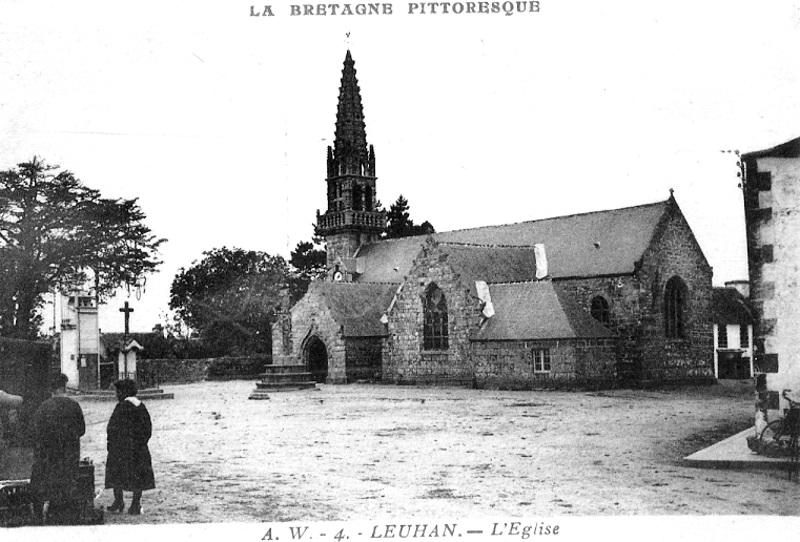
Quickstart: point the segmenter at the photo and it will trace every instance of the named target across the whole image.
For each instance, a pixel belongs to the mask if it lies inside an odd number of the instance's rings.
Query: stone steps
[[[260,375],[261,381],[256,383],[256,389],[250,394],[249,399],[258,400],[269,400],[268,392],[275,392],[299,390],[316,388],[316,383],[312,374],[307,371],[305,366],[301,365],[274,365],[265,367],[265,372]]]
[[[262,378],[265,376],[268,376],[280,374],[284,374],[307,373],[307,368],[303,365],[268,365],[264,367],[266,371],[258,376]]]

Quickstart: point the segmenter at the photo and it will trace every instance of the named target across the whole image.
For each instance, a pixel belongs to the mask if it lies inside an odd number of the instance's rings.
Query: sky
[[[800,135],[800,62],[800,2],[658,2],[539,0],[539,13],[408,14],[408,2],[391,2],[393,15],[290,16],[290,2],[272,2],[273,17],[251,17],[265,6],[247,1],[113,2],[0,1],[0,170],[35,156],[74,172],[81,181],[108,197],[137,198],[155,235],[169,239],[160,252],[164,263],[140,291],[122,291],[101,310],[101,329],[121,332],[124,320],[117,309],[127,300],[133,307],[131,330],[148,331],[168,313],[169,286],[176,273],[213,248],[235,246],[287,257],[298,242],[311,239],[316,210],[326,211],[326,147],[332,143],[340,76],[346,50],[352,52],[362,93],[368,142],[376,148],[379,199],[387,208],[401,194],[410,201],[412,220],[429,221],[440,231],[514,222],[662,201],[673,191],[714,271],[714,285],[747,278],[742,201],[736,153],[770,148]]]

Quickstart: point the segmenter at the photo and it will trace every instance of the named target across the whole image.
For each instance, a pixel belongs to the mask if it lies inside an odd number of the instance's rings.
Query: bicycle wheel
[[[771,422],[763,429],[759,438],[763,443],[780,441],[784,434],[784,420],[782,417]]]
[[[788,435],[784,434],[785,430],[785,424],[783,419],[777,419],[767,425],[760,435],[759,444],[759,454],[767,457],[778,458],[788,456],[789,448],[789,442]]]

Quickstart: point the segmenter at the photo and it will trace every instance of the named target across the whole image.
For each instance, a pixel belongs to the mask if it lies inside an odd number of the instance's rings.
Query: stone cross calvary
[[[124,307],[119,309],[119,311],[124,313],[124,334],[126,338],[129,334],[129,321],[130,313],[134,312],[134,309],[129,307],[129,302],[125,300]]]
[[[135,311],[130,307],[128,301],[125,301],[124,306],[118,310],[124,314],[124,334],[122,347],[123,349],[123,366],[120,378],[129,378],[128,369],[128,362],[127,341],[129,334],[129,323],[130,313]]]

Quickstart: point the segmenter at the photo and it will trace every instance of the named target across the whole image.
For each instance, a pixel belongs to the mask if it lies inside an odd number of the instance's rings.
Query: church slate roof
[[[379,337],[388,335],[386,326],[379,321],[389,306],[398,286],[392,284],[376,284],[342,283],[318,281],[313,283],[312,289],[322,297],[334,320],[342,326],[343,336],[348,337]]]
[[[506,340],[592,339],[610,339],[616,337],[613,333],[595,320],[575,303],[570,296],[549,280],[545,281],[488,285],[495,314],[483,323],[470,339],[477,341]]]
[[[360,275],[355,279],[359,282],[374,283],[391,283],[400,284],[408,274],[412,266],[414,259],[420,252],[427,237],[423,235],[403,238],[383,240],[362,246],[355,255],[357,259],[365,259],[364,273]]]
[[[474,286],[475,281],[480,280],[488,283],[529,281],[536,279],[536,261],[533,247],[492,247],[469,245],[447,244],[440,244],[439,248],[441,252],[447,255],[447,262],[461,278],[463,282]]]
[[[712,322],[718,324],[735,324],[746,325],[754,323],[753,313],[748,301],[739,291],[734,288],[717,288],[713,288],[712,315]]]
[[[538,243],[544,244],[550,277],[557,278],[623,274],[634,272],[635,262],[641,258],[651,241],[658,223],[668,210],[671,199],[662,202],[632,207],[564,216],[512,224],[453,231],[434,234],[435,239],[441,242],[501,245],[531,246]]]
[[[473,269],[490,268],[490,247],[530,247],[539,243],[544,244],[548,265],[549,276],[554,279],[560,278],[628,274],[635,271],[635,264],[642,256],[650,244],[658,224],[674,200],[671,198],[662,202],[618,209],[563,216],[519,223],[443,232],[432,234],[433,239],[445,245],[483,245],[488,252],[472,251],[482,261],[463,266]],[[361,247],[356,256],[364,259],[364,273],[355,279],[359,282],[401,283],[412,267],[414,258],[418,255],[428,236],[415,236],[397,239],[383,240]],[[499,278],[493,282],[527,280],[533,277],[514,269],[498,269],[490,271]],[[444,250],[454,255],[453,261],[465,262],[466,247],[461,254],[453,247]],[[480,277],[476,280],[494,281]],[[531,253],[530,262],[536,263]]]

